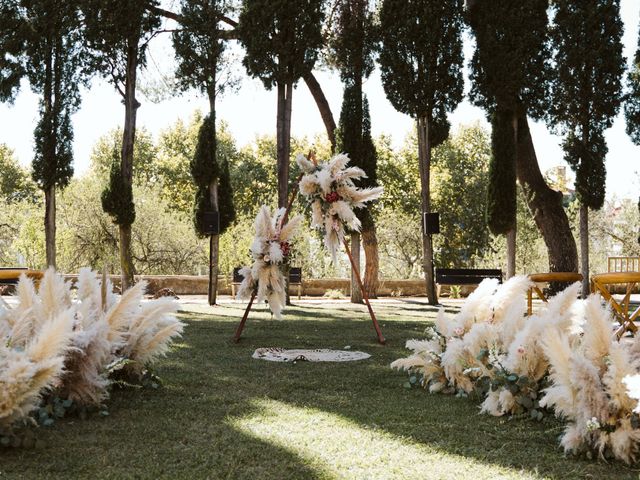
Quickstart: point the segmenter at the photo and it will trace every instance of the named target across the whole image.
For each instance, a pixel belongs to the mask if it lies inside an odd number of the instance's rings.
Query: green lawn
[[[114,392],[108,418],[68,419],[40,432],[47,446],[37,450],[0,450],[0,478],[70,478],[353,479],[411,479],[582,478],[603,479],[638,478],[638,470],[576,458],[565,458],[556,441],[562,425],[555,422],[510,421],[478,415],[478,407],[471,401],[402,388],[406,376],[387,367],[392,360],[405,355],[404,341],[420,335],[435,312],[424,305],[409,301],[391,305],[375,305],[388,345],[378,346],[365,307],[341,303],[290,308],[283,321],[272,321],[263,307],[252,313],[240,345],[229,342],[243,307],[234,303],[181,315],[189,323],[182,341],[156,369],[166,385],[160,390]],[[279,364],[251,359],[254,348],[268,346],[341,348],[347,345],[373,354],[371,360],[341,364],[315,363]]]

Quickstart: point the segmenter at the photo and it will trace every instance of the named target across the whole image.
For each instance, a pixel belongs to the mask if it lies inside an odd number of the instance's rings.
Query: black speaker
[[[204,235],[216,235],[220,233],[219,212],[215,211],[208,211],[203,213]]]
[[[439,212],[433,212],[429,213],[423,212],[423,235],[440,234],[439,221]]]

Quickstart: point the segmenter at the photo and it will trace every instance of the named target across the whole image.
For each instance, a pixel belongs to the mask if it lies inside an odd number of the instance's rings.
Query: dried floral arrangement
[[[302,222],[302,216],[298,215],[286,222],[285,214],[286,210],[282,208],[273,213],[268,206],[262,206],[255,220],[255,237],[251,247],[252,265],[243,267],[239,273],[244,277],[237,294],[237,299],[250,299],[255,292],[258,302],[267,301],[272,312],[277,319],[281,319],[281,314],[286,302],[286,285],[283,268],[288,263],[292,240]]]
[[[50,269],[45,274],[37,291],[30,278],[22,276],[16,288],[17,304],[12,308],[4,302],[0,310],[0,334],[3,339],[0,350],[0,437],[17,439],[11,435],[12,426],[29,420],[29,415],[35,412],[37,421],[48,425],[71,409],[83,412],[87,408],[103,408],[104,402],[108,397],[114,374],[128,382],[142,382],[147,374],[150,363],[168,350],[171,341],[182,332],[184,325],[174,317],[178,305],[167,299],[142,302],[145,284],[141,283],[128,290],[120,297],[113,293],[113,287],[105,275],[101,282],[90,269],[82,269],[78,277],[76,298],[72,295],[71,284]]]
[[[637,461],[640,450],[640,420],[638,402],[640,395],[638,382],[640,370],[640,343],[637,338],[623,338],[619,343],[612,332],[613,318],[608,307],[603,306],[601,297],[593,294],[583,304],[583,335],[576,338],[558,329],[549,329],[543,336],[543,348],[551,366],[552,385],[547,388],[541,403],[553,408],[557,414],[568,422],[560,442],[566,452],[581,453],[606,459],[614,458],[630,464]]]
[[[338,249],[347,231],[360,232],[361,224],[353,209],[365,208],[365,203],[378,199],[383,193],[383,187],[365,188],[361,189],[355,186],[354,181],[366,177],[365,171],[357,167],[347,167],[350,158],[345,154],[339,154],[325,162],[317,163],[308,159],[304,155],[298,154],[296,161],[303,174],[299,184],[300,193],[311,206],[312,214],[312,221],[311,226],[320,230],[324,238],[324,244],[331,254],[332,258],[335,264]]]
[[[525,277],[515,277],[496,289],[486,281],[471,295],[459,313],[447,322],[443,311],[439,313],[436,324],[425,341],[409,340],[406,346],[415,352],[410,356],[392,363],[392,367],[410,371],[410,384],[418,384],[433,392],[472,394],[482,399],[481,411],[493,415],[525,416],[540,420],[547,411],[568,422],[560,442],[566,452],[619,460],[630,464],[640,460],[640,340],[627,338],[618,342],[614,336],[615,323],[610,310],[599,295],[592,295],[586,300],[579,300],[580,283],[574,284],[553,297],[534,315],[526,317],[524,302],[528,282]]]

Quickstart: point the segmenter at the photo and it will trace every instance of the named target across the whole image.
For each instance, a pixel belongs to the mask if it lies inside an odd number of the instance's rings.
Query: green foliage
[[[379,60],[383,85],[388,99],[397,110],[416,118],[427,118],[433,127],[432,147],[446,139],[448,129],[447,112],[452,111],[462,100],[463,88],[462,65],[463,61],[462,44],[462,0],[384,0],[380,13],[380,24],[381,48]]]
[[[73,174],[73,160],[71,115],[76,112],[80,104],[80,87],[86,83],[86,49],[82,40],[81,22],[77,3],[70,0],[57,1],[51,0],[34,0],[29,2],[5,1],[0,9],[0,49],[3,53],[0,63],[0,100],[11,100],[18,88],[21,77],[29,80],[30,87],[39,97],[39,119],[34,132],[35,147],[32,176],[41,189],[46,190],[56,186],[65,187]]]
[[[321,31],[323,16],[323,0],[243,0],[242,8],[237,29],[240,36],[240,41],[246,52],[243,62],[249,75],[262,81],[266,89],[270,89],[279,84],[291,84],[312,70],[323,42]]]
[[[92,69],[100,72],[117,87],[122,96],[126,97],[125,85],[127,76],[127,62],[131,61],[143,67],[146,63],[146,50],[153,31],[159,27],[160,23],[159,18],[151,11],[151,7],[158,6],[159,2],[155,0],[82,0],[80,4],[85,20],[85,33],[88,47],[92,50]]]
[[[516,220],[516,164],[515,160],[517,147],[513,125],[513,112],[499,109],[492,115],[492,129],[491,142],[493,155],[489,169],[489,180],[487,192],[487,224],[493,234],[505,234],[514,228]]]
[[[133,155],[133,184],[138,185],[156,185],[160,180],[159,163],[157,159],[159,152],[151,133],[143,127],[136,130],[136,138]],[[92,149],[90,156],[91,172],[106,181],[111,171],[112,165],[120,158],[116,156],[122,149],[122,128],[115,128],[98,138]]]
[[[193,180],[197,188],[194,205],[194,225],[197,233],[203,235],[206,230],[204,223],[204,212],[215,210],[211,195],[211,185],[216,182],[218,186],[217,193],[218,210],[220,217],[220,233],[224,233],[235,218],[235,212],[229,167],[230,155],[218,155],[216,138],[215,121],[213,115],[208,115],[204,120],[200,128],[195,153],[190,165],[190,169]]]
[[[173,33],[173,45],[177,60],[176,76],[180,87],[184,90],[195,88],[201,92],[208,95],[211,101],[215,97],[218,87],[218,75],[223,65],[222,56],[225,46],[221,38],[221,30],[219,26],[221,15],[226,14],[230,8],[229,0],[181,0],[181,28]]]
[[[555,5],[555,27],[552,34],[556,65],[552,85],[552,95],[553,107],[550,114],[550,122],[567,135],[564,144],[565,158],[576,173],[576,192],[582,204],[593,209],[600,209],[604,203],[605,185],[605,170],[604,163],[607,150],[603,132],[611,126],[620,106],[622,97],[621,80],[625,67],[621,40],[623,25],[620,16],[619,0],[588,0],[577,2],[566,0],[556,0]]]
[[[122,226],[129,226],[133,224],[135,220],[135,206],[133,202],[133,192],[131,184],[125,181],[120,169],[119,162],[119,153],[116,147],[113,151],[113,161],[108,184],[103,191],[101,197],[101,202],[103,210],[110,215],[116,224]]]
[[[432,173],[432,201],[434,210],[440,212],[440,235],[434,236],[434,252],[437,266],[453,268],[462,267],[476,267],[483,257],[487,255],[490,247],[489,233],[485,220],[485,213],[487,205],[488,172],[491,159],[491,151],[488,133],[477,124],[462,127],[443,144],[434,150]]]
[[[625,107],[626,121],[627,123],[626,128],[628,134],[636,145],[640,145],[640,33],[638,39],[638,48],[635,54],[631,68],[628,74],[628,81],[629,91],[626,100]]]
[[[31,179],[28,171],[20,165],[15,157],[14,152],[6,144],[0,143],[0,170],[3,174],[0,178],[0,196],[9,203],[16,202],[27,199],[35,202],[37,187]]]
[[[27,32],[27,27],[22,19],[18,0],[7,0],[0,3],[0,50],[3,54],[0,57],[0,101],[5,102],[12,102],[20,87],[20,82],[25,73],[25,68],[21,56],[24,51],[24,36]]]
[[[440,213],[440,235],[433,236],[435,263],[442,267],[476,267],[489,252],[491,243],[485,219],[487,201],[488,173],[491,151],[488,132],[478,125],[462,127],[445,142],[433,150],[431,189],[433,210]],[[418,168],[415,132],[400,150],[393,151],[388,138],[380,137],[376,141],[379,158],[379,181],[386,189],[379,210],[376,214],[381,257],[389,259],[382,262],[393,264],[394,277],[415,277],[415,268],[419,268],[421,255],[421,222],[419,209],[420,199],[420,180]],[[382,266],[383,271],[389,272],[389,266]]]
[[[208,188],[210,184],[218,178],[220,174],[219,167],[216,160],[216,142],[215,119],[212,115],[207,115],[199,129],[198,140],[193,158],[190,164],[190,171],[195,185],[201,188],[206,187]]]
[[[330,65],[339,70],[343,82],[360,82],[362,78],[367,78],[374,69],[373,56],[376,40],[376,34],[373,16],[373,12],[369,9],[369,0],[339,0],[335,5],[333,14],[334,20],[328,35],[328,49],[327,58]]]
[[[476,47],[471,63],[471,78],[472,82],[471,99],[488,112],[492,112],[498,106],[507,109],[515,110],[518,105],[523,105],[527,112],[538,118],[545,112],[547,96],[547,78],[549,74],[549,56],[547,8],[550,0],[505,0],[479,1],[469,2],[467,18],[476,40]]]

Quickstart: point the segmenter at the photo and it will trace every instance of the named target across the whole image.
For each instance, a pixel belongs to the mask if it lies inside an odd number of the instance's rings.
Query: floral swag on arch
[[[383,187],[365,188],[361,189],[355,186],[353,181],[367,177],[366,173],[358,167],[347,167],[350,160],[347,154],[338,154],[328,161],[318,164],[299,154],[296,160],[303,174],[299,183],[300,193],[311,206],[312,214],[312,227],[320,230],[324,237],[324,242],[335,264],[338,249],[348,231],[360,232],[361,224],[354,211],[357,208],[364,208],[366,203],[380,198],[383,193]]]
[[[350,158],[345,154],[338,154],[328,161],[319,163],[310,155],[311,160],[300,153],[295,159],[302,172],[299,184],[300,193],[312,207],[312,227],[320,230],[324,237],[324,243],[335,263],[339,246],[348,231],[360,232],[361,224],[353,209],[365,207],[365,203],[378,199],[383,193],[383,187],[359,189],[352,181],[367,177],[365,172],[357,167],[347,167]],[[239,273],[244,277],[237,294],[237,299],[250,299],[255,293],[258,303],[266,300],[275,317],[279,320],[286,301],[286,283],[282,266],[288,263],[292,239],[302,223],[302,216],[298,215],[287,222],[288,210],[282,208],[272,213],[269,207],[262,205],[255,221],[256,234],[251,247],[252,265],[243,267]]]

